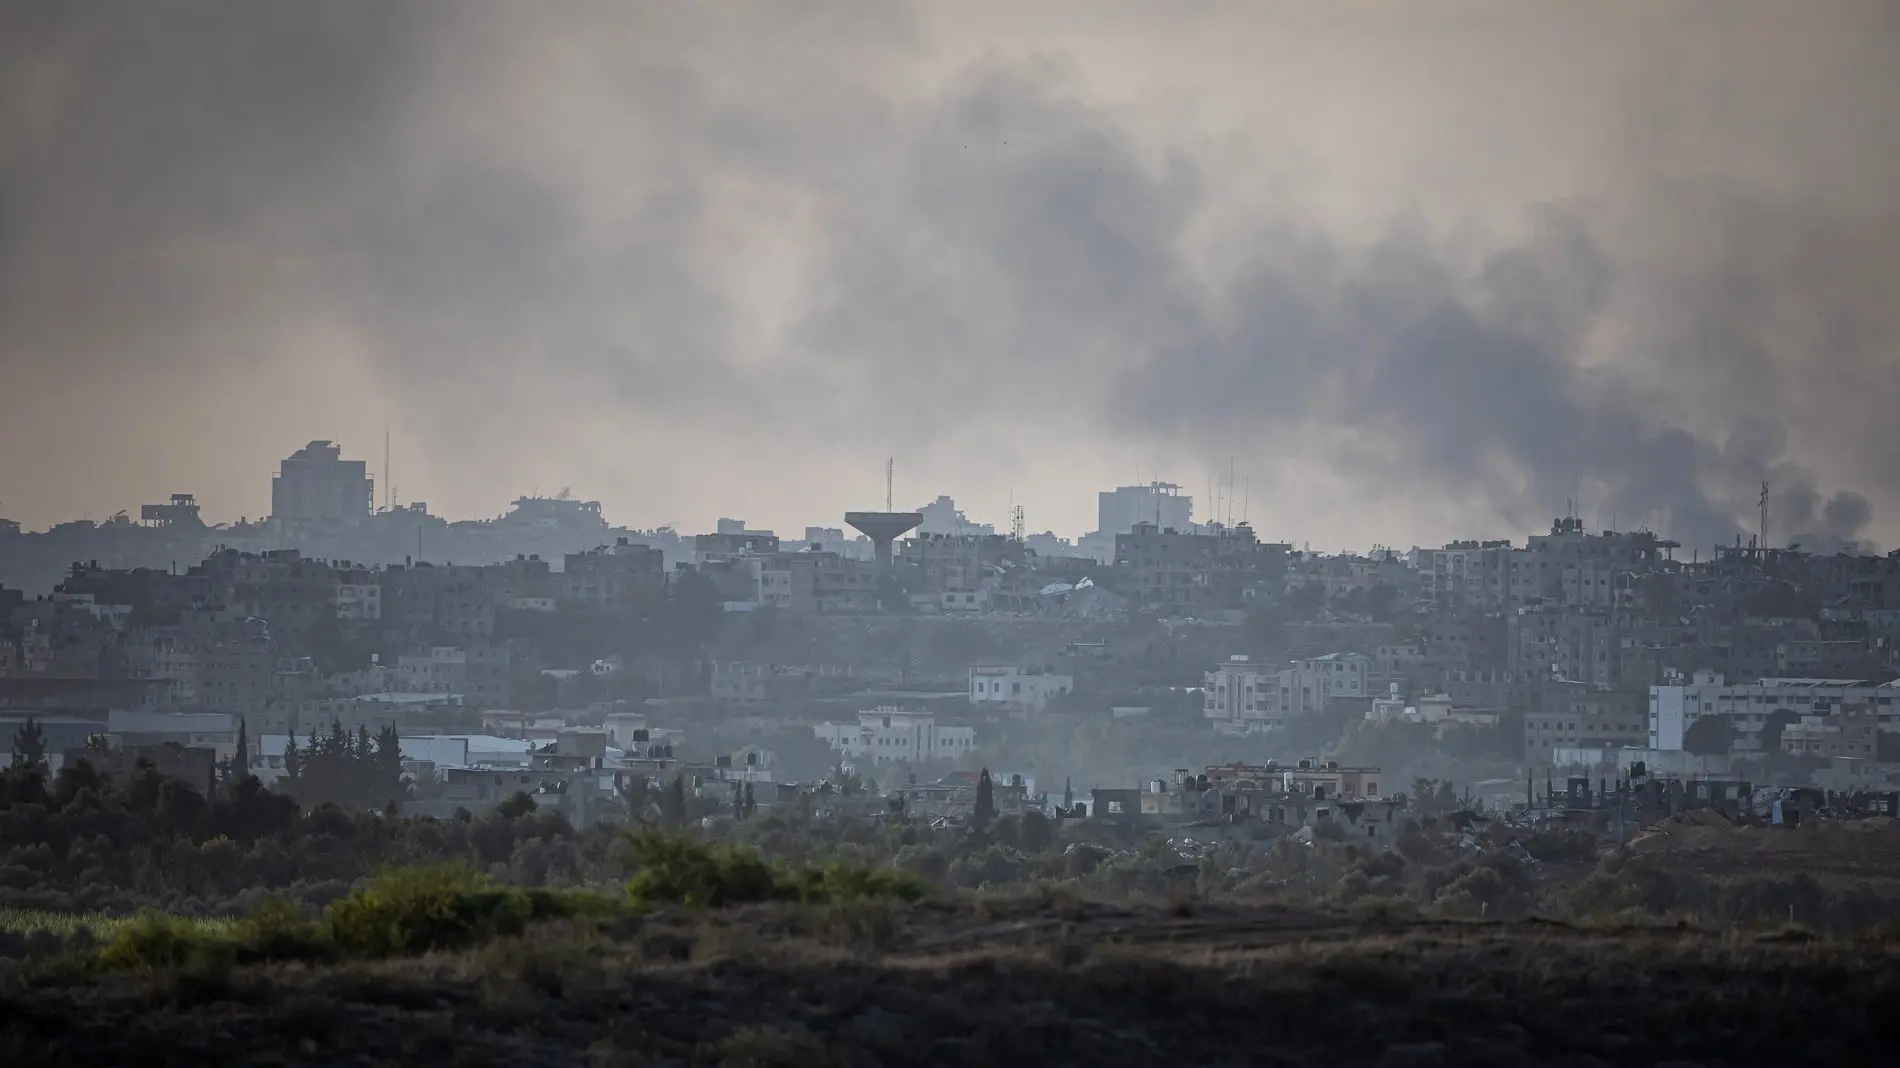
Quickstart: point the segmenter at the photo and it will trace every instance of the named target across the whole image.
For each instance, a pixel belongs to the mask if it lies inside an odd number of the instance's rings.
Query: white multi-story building
[[[1227,663],[1203,676],[1204,714],[1218,730],[1245,732],[1283,727],[1290,718],[1322,711],[1335,698],[1367,698],[1372,696],[1369,659],[1360,654],[1329,654],[1318,657],[1294,661],[1284,668],[1269,670],[1240,655],[1230,657]]]
[[[1001,705],[1012,711],[1042,711],[1055,695],[1072,692],[1074,686],[1073,675],[1031,672],[1015,667],[976,666],[969,670],[969,701],[977,705]]]
[[[1291,716],[1323,711],[1331,699],[1365,698],[1371,695],[1369,661],[1364,655],[1335,653],[1293,662],[1279,673],[1279,693],[1281,714]]]
[[[1098,533],[1110,535],[1131,533],[1137,523],[1153,524],[1159,531],[1191,532],[1192,528],[1192,497],[1181,494],[1179,485],[1157,482],[1145,485],[1119,487],[1113,491],[1098,493]]]
[[[1285,715],[1281,712],[1279,693],[1279,672],[1254,664],[1246,655],[1233,655],[1220,667],[1205,674],[1203,684],[1204,714],[1219,731],[1245,732],[1272,729],[1284,725]]]
[[[1900,708],[1895,707],[1900,694],[1900,681],[1881,684],[1849,679],[1765,678],[1741,685],[1726,684],[1721,674],[1702,670],[1687,681],[1649,687],[1648,736],[1650,749],[1681,751],[1683,735],[1696,720],[1711,715],[1727,716],[1737,733],[1758,733],[1776,712],[1785,710],[1797,717],[1829,716],[1851,708],[1872,710],[1880,731],[1900,731]]]
[[[858,724],[833,724],[828,722],[813,726],[815,737],[854,759],[918,762],[957,759],[975,749],[975,733],[972,727],[939,726],[933,713],[902,710],[891,705],[860,712]]]

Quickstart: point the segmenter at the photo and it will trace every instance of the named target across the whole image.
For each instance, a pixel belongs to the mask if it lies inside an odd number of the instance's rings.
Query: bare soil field
[[[1680,814],[1644,829],[1630,840],[1630,851],[1673,867],[1705,873],[1757,873],[1779,871],[1851,876],[1900,878],[1900,821],[1885,817],[1812,823],[1797,828],[1734,824],[1716,812],[1704,810]]]
[[[769,907],[552,928],[468,953],[329,968],[281,966],[207,973],[88,976],[25,971],[0,980],[0,1065],[888,1065],[1617,1065],[1866,1064],[1886,1062],[1900,1036],[1900,953],[1879,943],[1831,943],[1795,936],[1716,935],[1683,929],[1591,930],[1558,925],[1395,922],[1319,912],[1244,908],[1138,909],[1046,902],[802,908]]]

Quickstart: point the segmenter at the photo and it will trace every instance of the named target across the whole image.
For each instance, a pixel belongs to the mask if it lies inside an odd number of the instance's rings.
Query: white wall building
[[[820,724],[813,727],[815,736],[847,756],[858,759],[919,762],[934,760],[954,760],[973,750],[975,743],[974,728],[937,725],[934,713],[902,710],[891,705],[860,712],[858,724]]]
[[[1284,725],[1285,717],[1281,710],[1278,672],[1254,663],[1246,655],[1233,655],[1220,667],[1205,674],[1203,683],[1204,715],[1221,732],[1244,732],[1273,729]]]
[[[1683,735],[1696,720],[1709,715],[1727,716],[1737,733],[1758,733],[1775,712],[1785,709],[1796,717],[1832,715],[1850,707],[1872,710],[1880,731],[1900,731],[1900,707],[1895,706],[1900,694],[1900,682],[1877,684],[1851,679],[1765,678],[1741,685],[1726,684],[1720,673],[1701,671],[1686,682],[1650,686],[1648,722],[1649,748],[1668,751],[1681,751]]]
[[[1151,523],[1162,531],[1172,530],[1187,534],[1192,528],[1192,497],[1180,493],[1181,486],[1167,483],[1153,482],[1146,485],[1117,487],[1114,491],[1098,493],[1098,533],[1110,535],[1131,533],[1136,523]]]
[[[1331,699],[1338,698],[1365,698],[1371,695],[1369,679],[1369,661],[1363,655],[1335,653],[1296,661],[1279,673],[1279,693],[1281,714],[1291,716],[1323,711]]]
[[[1012,711],[1041,711],[1055,695],[1073,691],[1074,679],[1072,675],[1027,672],[1015,667],[977,666],[969,670],[969,699],[972,704],[1004,706]]]

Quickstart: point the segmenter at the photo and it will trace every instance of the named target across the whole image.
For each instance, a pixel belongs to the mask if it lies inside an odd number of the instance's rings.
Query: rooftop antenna
[[[1248,520],[1248,516],[1250,503],[1250,474],[1243,483],[1243,504],[1241,518],[1241,522],[1245,524]]]
[[[1762,484],[1759,500],[1759,514],[1758,537],[1761,548],[1765,551],[1768,546],[1766,535],[1767,512],[1770,493],[1770,484],[1765,480]]]
[[[891,512],[893,507],[894,457],[888,457],[886,468],[886,511]]]
[[[390,432],[386,427],[385,436],[385,512],[389,511],[393,506],[393,490],[390,479]]]

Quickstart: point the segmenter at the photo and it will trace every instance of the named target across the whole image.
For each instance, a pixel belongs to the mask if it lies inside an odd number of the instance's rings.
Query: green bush
[[[692,907],[718,907],[782,899],[785,895],[775,872],[756,851],[744,846],[728,844],[714,846],[683,837],[649,833],[634,834],[628,841],[637,870],[626,886],[628,896],[637,907],[676,904]]]
[[[380,957],[467,947],[493,938],[520,935],[534,920],[573,915],[566,895],[553,892],[532,893],[499,885],[469,867],[453,866],[401,869],[383,875],[366,888],[332,904],[325,910],[330,936],[341,951],[351,956]]]
[[[315,919],[296,903],[280,896],[272,895],[232,926],[221,938],[231,945],[237,961],[242,963],[291,960],[314,962],[330,961],[337,956],[337,948],[327,925]]]
[[[916,901],[927,895],[929,885],[911,872],[831,862],[819,867],[807,868],[789,873],[788,887],[795,899],[809,903],[832,903],[865,900],[889,900]]]
[[[202,926],[188,919],[153,913],[144,913],[120,929],[99,951],[98,960],[103,967],[118,970],[141,969],[161,969],[172,970],[205,966],[229,955],[228,947],[220,936],[207,933]]]
[[[628,849],[637,869],[625,887],[629,898],[636,906],[682,905],[697,908],[712,908],[771,901],[789,901],[816,904],[873,899],[914,901],[926,895],[928,885],[911,873],[839,861],[804,867],[773,866],[748,846],[729,844],[712,845],[684,837],[645,832],[629,836]]]

